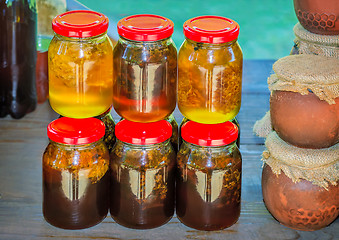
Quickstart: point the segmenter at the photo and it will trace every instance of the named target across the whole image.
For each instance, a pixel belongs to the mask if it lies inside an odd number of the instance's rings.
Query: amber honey
[[[234,118],[240,110],[241,100],[242,68],[242,55],[240,47],[236,42],[232,44],[226,43],[221,46],[213,44],[199,44],[190,40],[186,40],[179,52],[178,61],[178,105],[181,112],[184,116],[192,120],[200,123],[211,124],[226,122]]]
[[[106,111],[111,105],[113,92],[112,87],[113,67],[113,54],[112,45],[106,34],[98,38],[92,38],[80,41],[76,41],[69,38],[64,41],[65,37],[55,37],[52,41],[49,48],[49,89],[50,103],[53,109],[58,113],[64,116],[75,118],[84,118],[99,115]]]
[[[114,49],[113,94],[114,95],[113,104],[115,110],[121,117],[130,121],[139,122],[154,122],[162,120],[169,116],[174,110],[176,105],[177,73],[177,50],[171,38],[173,31],[174,23],[170,20],[160,16],[148,14],[132,15],[122,19],[118,23],[118,33],[120,37]]]
[[[232,120],[236,116],[240,109],[241,102],[242,74],[242,52],[237,40],[239,32],[239,25],[234,21],[227,18],[216,16],[201,16],[187,20],[184,24],[184,34],[186,38],[179,51],[178,58],[178,106],[182,114],[187,118],[198,123],[211,124],[221,123]]]
[[[177,56],[176,49],[171,39],[162,40],[155,43],[150,42],[142,43],[134,43],[134,48],[124,39],[119,39],[114,51],[114,84],[113,88],[114,94],[113,104],[116,111],[119,115],[128,120],[138,122],[155,122],[166,118],[174,111],[176,104],[176,90],[177,64],[176,60]]]

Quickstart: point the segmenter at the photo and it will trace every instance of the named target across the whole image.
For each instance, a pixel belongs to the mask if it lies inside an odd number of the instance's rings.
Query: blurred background
[[[217,15],[227,17],[232,19],[239,23],[240,27],[239,43],[242,48],[245,59],[277,59],[285,56],[289,54],[293,45],[294,36],[293,27],[298,21],[294,11],[292,0],[211,0],[206,1],[196,0],[124,0],[120,1],[106,0],[79,0],[77,1],[93,10],[101,12],[110,18],[111,31],[116,31],[116,23],[122,18],[130,15],[147,13],[161,15],[170,19],[174,22],[175,28],[174,33],[172,37],[178,49],[183,41],[184,37],[182,29],[183,23],[190,18],[201,15]]]

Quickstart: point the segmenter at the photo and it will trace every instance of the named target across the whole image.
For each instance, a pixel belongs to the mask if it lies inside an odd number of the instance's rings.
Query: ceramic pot
[[[301,95],[300,93],[287,91],[273,91],[270,98],[270,109],[272,126],[281,139],[297,147],[317,149],[330,147],[339,142],[339,98],[335,99],[336,104],[330,104],[325,101],[320,100],[313,92],[306,95]]]
[[[262,190],[264,202],[269,212],[282,224],[293,229],[299,230],[310,231],[318,230],[327,226],[337,218],[339,213],[339,183],[335,186],[329,185],[328,190],[312,184],[311,182],[305,180],[295,183],[282,172],[278,176],[274,174],[269,166],[265,164],[262,174]]]
[[[294,6],[295,12],[300,23],[304,28],[313,33],[325,35],[335,35],[339,34],[339,5],[338,0],[294,0]]]

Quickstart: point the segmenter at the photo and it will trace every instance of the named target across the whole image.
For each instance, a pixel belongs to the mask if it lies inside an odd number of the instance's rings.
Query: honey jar
[[[152,123],[140,123],[123,120],[116,124],[115,130],[117,141],[111,154],[111,163],[110,167],[111,175],[111,187],[110,210],[111,216],[117,223],[129,228],[140,229],[148,229],[158,227],[164,224],[170,220],[174,213],[175,159],[176,155],[170,142],[172,131],[172,127],[168,121],[164,120]]]
[[[174,110],[176,105],[177,65],[177,50],[171,38],[173,31],[173,22],[165,17],[155,15],[144,14],[131,16],[121,19],[118,23],[118,33],[120,37],[114,49],[114,75],[113,94],[114,92],[113,105],[115,110],[121,117],[130,121],[139,122],[153,122],[162,120],[169,116]]]
[[[47,222],[57,227],[67,229],[81,229],[93,226],[101,222],[106,216],[108,211],[109,195],[109,153],[103,141],[105,130],[103,122],[98,119],[93,118],[81,119],[74,119],[62,117],[48,124],[47,133],[50,141],[43,155],[43,213]]]
[[[110,40],[106,33],[108,26],[108,18],[103,14],[91,11],[84,10],[68,11],[57,16],[53,20],[52,25],[55,35],[50,44],[48,51],[49,79],[49,98],[51,106],[56,112],[63,116],[74,118],[87,118],[97,116],[105,112],[112,104],[113,92],[112,88],[113,84],[113,48]]]
[[[191,121],[187,121],[181,128],[181,133],[183,141],[177,156],[177,161],[178,171],[176,185],[176,212],[177,216],[181,222],[189,227],[204,231],[220,230],[229,227],[238,221],[240,213],[241,183],[242,162],[240,152],[236,144],[238,133],[238,129],[236,125],[231,122],[227,122],[219,124],[202,124]]]
[[[237,41],[239,33],[239,25],[234,21],[227,18],[215,16],[202,16],[187,20],[184,24],[184,34],[186,38],[179,51],[178,58],[178,106],[181,113],[187,118],[193,121],[206,124],[213,124],[220,123],[232,120],[236,116],[239,111],[241,103],[242,75],[242,67],[243,61],[242,52]]]

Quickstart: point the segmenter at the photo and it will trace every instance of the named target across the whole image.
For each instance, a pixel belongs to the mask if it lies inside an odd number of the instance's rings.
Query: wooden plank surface
[[[42,213],[42,175],[41,158],[48,141],[46,134],[46,128],[49,122],[56,118],[57,114],[50,109],[48,102],[41,105],[32,113],[19,120],[14,120],[9,117],[0,119],[0,239],[77,239],[81,240],[98,239],[222,239],[251,239],[303,239],[307,240],[318,239],[338,239],[339,233],[339,223],[338,219],[328,227],[314,232],[306,232],[293,230],[279,224],[267,211],[262,200],[261,185],[261,154],[264,149],[263,144],[264,140],[253,135],[252,128],[254,122],[262,117],[269,108],[269,92],[267,88],[266,79],[270,74],[273,60],[249,60],[244,63],[243,91],[242,106],[238,118],[241,128],[241,150],[243,158],[242,187],[242,206],[239,221],[231,227],[222,231],[207,232],[191,229],[181,224],[175,216],[167,225],[151,230],[134,230],[125,228],[115,223],[109,215],[99,225],[83,230],[63,230],[54,227],[45,222]],[[177,109],[173,114],[179,123],[183,117]],[[115,122],[120,119],[113,111]]]

